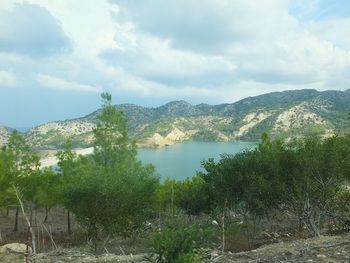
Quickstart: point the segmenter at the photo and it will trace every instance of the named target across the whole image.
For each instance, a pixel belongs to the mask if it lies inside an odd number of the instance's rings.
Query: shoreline
[[[257,143],[257,141],[245,140],[220,141],[202,141],[190,140],[186,140],[184,141],[179,141],[173,144],[169,145],[164,145],[152,146],[148,145],[146,146],[137,144],[137,149],[140,149],[145,150],[143,149],[155,150],[169,148],[176,145],[181,144],[191,143],[195,142],[200,143],[225,143],[244,142],[248,142]],[[40,156],[41,154],[40,163],[41,163],[40,168],[41,169],[56,165],[58,161],[57,157],[54,155],[59,151],[57,150],[38,150]],[[82,155],[83,156],[88,155],[93,153],[93,151],[94,147],[89,147],[85,148],[76,148],[72,150],[78,155]]]
[[[53,166],[57,164],[58,162],[58,160],[56,156],[54,155],[56,154],[58,150],[50,150],[50,153],[51,151],[53,155],[50,155],[40,159],[40,169],[41,169]],[[77,155],[81,155],[83,156],[88,155],[93,153],[93,147],[89,147],[87,148],[81,148],[73,149],[73,153],[74,151]]]

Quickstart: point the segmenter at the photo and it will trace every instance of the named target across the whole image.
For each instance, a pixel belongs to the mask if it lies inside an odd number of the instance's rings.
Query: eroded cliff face
[[[149,147],[154,148],[168,146],[172,145],[178,142],[182,142],[190,139],[191,137],[196,131],[186,131],[184,132],[178,128],[174,126],[173,126],[171,131],[167,134],[163,136],[156,132],[152,136],[144,138],[145,139],[140,139],[137,143],[139,147]]]
[[[272,115],[272,112],[263,111],[259,111],[259,110],[255,112],[252,112],[246,115],[243,120],[243,125],[240,127],[239,127],[238,131],[234,132],[234,136],[233,137],[237,139],[241,138],[241,137],[249,132],[249,130],[253,128],[266,119]]]

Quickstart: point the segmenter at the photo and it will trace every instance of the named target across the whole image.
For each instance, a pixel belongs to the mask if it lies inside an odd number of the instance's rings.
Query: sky
[[[204,103],[214,104],[231,103],[243,98],[270,92],[308,88],[320,90],[344,90],[350,88],[350,1],[346,0],[174,0],[25,0],[0,0],[0,124],[12,127],[30,127],[50,121],[80,117],[90,113],[100,106],[100,92],[112,93],[114,103],[132,103],[144,106],[155,107],[173,100],[185,100],[193,104]]]

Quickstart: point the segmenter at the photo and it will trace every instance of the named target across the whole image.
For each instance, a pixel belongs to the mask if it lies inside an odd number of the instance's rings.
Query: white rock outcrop
[[[238,138],[242,136],[247,133],[250,129],[254,127],[270,116],[271,116],[271,112],[263,111],[261,112],[257,111],[259,112],[251,113],[247,114],[243,120],[243,121],[245,124],[244,125],[240,127],[238,131],[234,133],[233,137],[236,138]]]
[[[5,127],[1,126],[0,127],[0,146],[1,146],[7,143],[8,140],[10,135],[8,131]]]
[[[301,128],[308,125],[326,125],[325,119],[324,121],[322,117],[321,117],[307,109],[304,105],[297,105],[281,113],[277,118],[275,124],[273,128],[274,131],[287,131],[293,128]]]

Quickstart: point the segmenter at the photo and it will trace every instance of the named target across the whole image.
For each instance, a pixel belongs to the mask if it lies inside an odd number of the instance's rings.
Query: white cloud
[[[203,0],[199,2],[195,0],[172,0],[168,1],[150,0],[146,1],[130,0],[126,1],[122,0],[111,0],[119,5],[121,11],[119,17],[125,20],[134,21],[140,30],[165,38],[170,38],[176,47],[198,51],[218,52],[233,42],[254,38],[269,31],[269,27],[279,25],[274,23],[275,17],[282,18],[287,11],[288,1],[284,0],[247,1],[235,0]],[[253,30],[255,34],[248,34]]]
[[[0,70],[0,86],[14,86],[16,83],[16,76],[11,72],[3,70]]]
[[[136,97],[142,103],[143,98],[165,98],[169,100],[181,98],[196,99],[204,102],[213,101],[220,102],[277,90],[309,88],[326,89],[342,89],[349,88],[348,73],[350,69],[350,59],[348,35],[350,26],[347,19],[309,22],[300,20],[312,15],[318,7],[318,0],[272,0],[252,1],[230,0],[171,0],[167,1],[153,0],[103,0],[97,2],[94,0],[76,1],[26,0],[31,5],[38,5],[50,13],[72,44],[72,52],[40,61],[12,53],[0,52],[0,67],[13,69],[20,78],[17,83],[22,85],[35,78],[44,87],[66,90],[86,91],[108,90],[112,90],[116,93],[121,92],[126,97]],[[6,4],[4,9],[11,13],[13,6]],[[8,0],[14,4],[22,0]],[[63,80],[56,76],[65,76]]]
[[[73,82],[65,80],[61,78],[58,78],[53,76],[41,74],[36,74],[36,79],[42,86],[58,90],[66,91],[70,91],[91,92],[100,92],[101,88],[89,85],[77,83],[78,82]]]
[[[134,96],[142,96],[146,98],[172,98],[190,100],[194,100],[200,103],[204,101],[199,98],[205,98],[205,102],[214,103],[230,103],[247,97],[261,94],[261,90],[268,92],[274,92],[283,90],[304,89],[317,89],[321,90],[323,86],[323,82],[311,82],[307,84],[303,84],[297,85],[293,84],[267,83],[250,80],[238,80],[234,84],[234,88],[232,88],[232,83],[225,84],[218,86],[189,86],[176,86],[176,87],[152,81],[130,74],[119,68],[110,69],[109,73],[116,79],[111,85],[113,92],[117,94],[130,94]]]
[[[350,51],[350,36],[350,22],[350,18],[342,19],[337,19],[318,21],[317,22],[313,21],[306,23],[306,27],[313,33],[320,38],[328,41],[332,43],[336,46],[340,48],[345,50]]]
[[[134,95],[141,95],[147,97],[151,97],[165,98],[174,97],[189,98],[195,96],[211,97],[212,96],[216,97],[221,96],[214,90],[209,88],[203,87],[187,86],[179,87],[175,87],[168,85],[152,81],[130,74],[126,72],[122,69],[118,69],[113,71],[113,76],[115,76],[116,80],[112,85],[114,92],[126,92],[130,93]]]
[[[100,0],[96,2],[96,0],[78,0],[70,1],[64,0],[60,1],[44,0],[26,0],[33,4],[37,4],[49,10],[60,22],[63,30],[71,40],[74,46],[73,55],[74,56],[94,58],[103,50],[109,48],[114,48],[116,45],[113,39],[115,31],[115,24],[111,15],[111,12],[116,12],[118,7],[110,5],[108,0]],[[19,0],[11,0],[15,2]]]
[[[319,3],[315,0],[307,3],[303,0],[270,0],[258,1],[218,0],[205,0],[200,2],[193,0],[164,1],[150,0],[141,2],[136,0],[114,0],[120,11],[115,16],[117,27],[115,39],[120,48],[104,55],[117,66],[121,67],[139,77],[169,85],[191,85],[200,88],[205,86],[217,89],[224,86],[237,92],[241,92],[237,83],[250,81],[274,85],[279,84],[281,88],[287,85],[295,89],[311,86],[315,82],[322,83],[322,88],[337,89],[344,89],[349,81],[346,72],[350,65],[350,53],[341,46],[335,44],[334,38],[328,38],[316,33],[289,13],[292,4],[299,16],[307,16],[316,10]],[[344,42],[345,37],[338,33],[339,38]],[[333,86],[335,77],[337,77],[337,86]],[[268,89],[262,89],[260,93],[265,93]],[[348,32],[345,28],[340,32]]]
[[[41,6],[24,2],[25,3],[16,3],[11,10],[4,10],[0,9],[0,26],[1,30],[0,39],[0,52],[9,52],[26,56],[36,57],[42,57],[49,56],[70,50],[70,40],[61,29],[60,22],[51,15],[49,11]]]
[[[121,34],[119,30],[116,34],[116,41],[121,47],[109,50],[101,54],[104,60],[110,64],[122,68],[130,73],[143,78],[156,81],[160,83],[165,83],[170,85],[183,84],[190,82],[195,82],[198,84],[203,78],[207,79],[211,78],[222,79],[231,74],[232,77],[237,65],[221,56],[207,55],[200,54],[190,51],[177,49],[173,48],[170,41],[162,39],[149,35],[144,35],[135,31]]]

